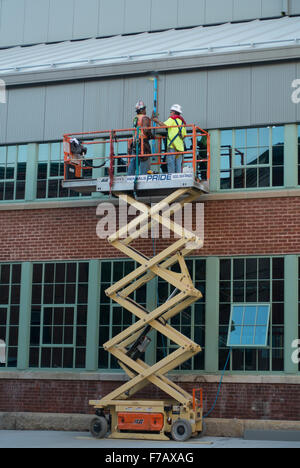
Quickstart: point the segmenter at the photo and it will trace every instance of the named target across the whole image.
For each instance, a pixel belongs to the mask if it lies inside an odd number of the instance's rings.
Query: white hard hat
[[[177,113],[182,114],[182,108],[179,104],[176,104],[172,105],[172,106],[170,110],[172,111],[179,112]]]
[[[142,109],[146,107],[145,102],[144,104],[143,100],[139,100],[136,105],[135,107],[137,111]]]

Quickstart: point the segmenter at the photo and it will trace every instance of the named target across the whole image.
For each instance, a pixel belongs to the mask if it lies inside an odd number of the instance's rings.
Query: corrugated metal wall
[[[289,14],[300,14],[300,0],[294,0],[231,0],[68,0],[0,0],[0,47],[43,42],[59,41],[92,37],[131,33],[181,27],[237,21],[250,19],[280,16],[282,11],[287,9],[289,4]]]
[[[170,106],[175,103],[182,104],[186,121],[208,129],[300,122],[300,104],[294,104],[291,99],[292,89],[291,85],[293,80],[300,77],[300,63],[293,64],[285,63],[217,69],[205,71],[193,71],[162,74],[159,79],[159,111],[161,120],[168,117]],[[139,98],[143,98],[147,104],[149,113],[152,113],[153,97],[153,83],[146,77],[124,77],[105,80],[101,79],[83,82],[12,88],[8,89],[8,103],[0,105],[0,143],[12,143],[59,140],[65,132],[78,132],[131,127],[135,103]]]

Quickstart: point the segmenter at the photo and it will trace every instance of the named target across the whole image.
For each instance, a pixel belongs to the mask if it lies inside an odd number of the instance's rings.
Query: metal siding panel
[[[24,23],[24,17],[25,5],[24,0],[2,0],[1,16],[0,39],[0,47],[15,45],[19,45],[23,43]]]
[[[124,92],[123,113],[124,117],[123,119],[125,128],[131,128],[133,120],[136,114],[135,110],[135,106],[138,100],[141,99],[144,101],[147,107],[147,114],[150,118],[153,110],[153,101],[154,97],[153,88],[153,82],[147,76],[140,78],[129,78],[125,80],[124,85]]]
[[[62,135],[65,133],[82,132],[83,111],[84,89],[84,83],[71,84],[53,85],[46,88],[45,129],[44,140],[49,140],[62,139]]]
[[[165,92],[165,105],[164,114],[161,118],[161,120],[166,120],[169,116],[171,106],[176,103],[181,105],[183,109],[183,116],[188,124],[196,124],[203,128],[207,128],[207,114],[206,110],[207,92],[207,71],[200,72],[191,72],[172,74],[166,75]]]
[[[114,128],[123,128],[123,79],[112,79],[110,80],[89,81],[85,83],[84,112],[83,127],[83,131],[91,131],[106,130]]]
[[[262,4],[262,0],[251,0],[251,2],[242,0],[234,0],[233,5],[233,20],[236,21],[248,19],[259,18],[261,17]]]
[[[50,3],[48,2],[51,0],[26,0],[25,7],[25,13],[24,36],[24,43],[29,44],[47,41],[48,21],[48,15]]]
[[[228,127],[245,126],[250,124],[251,83],[251,70],[248,66],[247,68],[231,69],[226,69],[208,72],[208,101],[207,110],[208,120],[207,127],[211,129]]]
[[[300,4],[299,0],[290,0],[290,9],[289,14],[294,14],[292,15],[300,14]]]
[[[283,1],[281,0],[272,0],[270,3],[270,0],[262,0],[262,17],[265,18],[277,16],[280,16],[283,8]]]
[[[205,11],[206,9],[205,22],[206,24],[223,23],[232,20],[233,10],[233,0],[227,0],[225,8],[225,0],[206,0],[206,4]]]
[[[205,24],[205,0],[189,0],[184,2],[179,0],[178,5],[178,27],[183,27],[201,25]]]
[[[124,33],[140,32],[149,31],[150,27],[151,3],[147,0],[132,0],[126,3],[126,6],[124,14],[125,16]]]
[[[49,15],[48,37],[47,40],[49,42],[54,41],[59,41],[68,40],[72,39],[73,29],[74,4],[73,0],[51,0],[50,4]]]
[[[178,4],[178,0],[163,0],[165,1],[157,0],[151,0],[151,30],[156,30],[172,28],[176,28],[178,24],[177,11]]]
[[[7,121],[7,130],[6,141],[9,143],[39,141],[43,140],[44,120],[45,87],[37,87],[30,87],[9,89],[9,97]]]
[[[123,34],[124,30],[125,3],[124,0],[100,0],[99,13],[99,25],[98,36],[108,36],[112,35]]]
[[[75,0],[74,7],[74,19],[73,38],[76,39],[91,37],[96,37],[98,33],[99,7],[99,0],[85,0],[84,2],[81,0]]]
[[[251,111],[251,124],[254,125],[273,123],[284,123],[295,122],[296,116],[296,108],[291,99],[291,84],[296,74],[296,66],[293,64],[278,64],[274,65],[269,65],[253,67],[252,72],[252,88]]]

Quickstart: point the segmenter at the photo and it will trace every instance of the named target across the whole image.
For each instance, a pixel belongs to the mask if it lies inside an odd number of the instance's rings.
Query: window
[[[220,259],[220,266],[219,331],[219,370],[223,369],[228,355],[227,340],[230,320],[231,306],[250,303],[255,304],[266,303],[271,305],[269,330],[267,348],[263,349],[255,348],[233,349],[231,354],[230,369],[234,371],[284,371],[284,267],[284,259],[280,257],[268,258],[251,258]]]
[[[89,193],[84,194],[80,194],[71,190],[63,189],[61,183],[64,177],[64,156],[62,143],[47,143],[39,145],[37,177],[37,193],[36,195],[37,199],[54,198],[76,197],[83,196],[89,196]],[[84,177],[92,177],[92,169],[84,171]]]
[[[101,284],[100,311],[99,334],[99,361],[98,365],[100,369],[121,369],[116,358],[103,349],[103,344],[121,332],[129,326],[135,323],[135,316],[126,309],[123,308],[106,296],[105,291],[106,289],[127,275],[136,268],[135,262],[125,259],[114,261],[101,261]],[[145,307],[146,305],[146,284],[129,297]]]
[[[5,341],[6,345],[6,364],[0,364],[0,367],[17,367],[17,362],[18,336],[19,328],[20,289],[21,281],[21,264],[0,264],[0,339]]]
[[[26,162],[27,156],[27,146],[0,146],[0,201],[21,200],[25,199],[25,197]]]
[[[256,305],[242,304],[237,305],[232,305],[231,315],[229,325],[227,345],[229,347],[256,347],[260,346],[265,347],[267,344],[267,337],[269,324],[270,306],[261,304]]]
[[[274,127],[250,128],[227,130],[221,132],[221,151],[220,174],[220,189],[237,189],[271,187],[284,186],[284,126],[276,126]]]
[[[203,298],[192,304],[192,306],[184,310],[170,320],[170,324],[177,330],[187,337],[191,339],[201,346],[202,351],[191,359],[183,363],[179,368],[181,370],[204,370],[205,340],[205,291],[206,285],[205,281],[206,273],[206,261],[201,259],[194,259],[192,260],[186,260],[187,265],[192,279],[196,288],[202,292]],[[163,335],[157,332],[157,361],[162,359],[179,347],[172,342]],[[158,285],[159,305],[163,304],[170,296],[174,288],[170,284],[159,278]],[[172,268],[172,271],[180,272],[178,264]]]
[[[69,263],[47,263],[43,264],[37,263],[33,265],[32,307],[31,318],[30,352],[29,367],[50,368],[85,368],[88,289],[89,264],[84,262],[71,262]]]

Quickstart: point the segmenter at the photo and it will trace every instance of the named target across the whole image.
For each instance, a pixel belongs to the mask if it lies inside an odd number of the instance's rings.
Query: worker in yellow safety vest
[[[182,115],[182,107],[178,104],[174,104],[170,110],[170,116],[165,122],[161,122],[153,113],[152,116],[153,121],[160,126],[167,126],[168,128],[167,149],[167,153],[169,153],[166,158],[167,161],[168,173],[182,173],[183,155],[181,154],[173,154],[175,153],[184,152],[185,150],[184,139],[187,134],[186,129],[184,126],[186,123]]]

